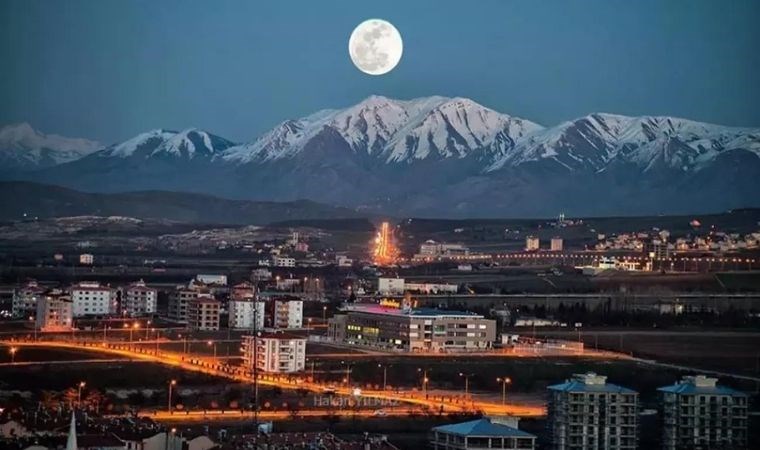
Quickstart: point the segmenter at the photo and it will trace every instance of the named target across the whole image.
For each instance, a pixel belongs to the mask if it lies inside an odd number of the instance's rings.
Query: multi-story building
[[[276,256],[278,255],[272,257],[272,265],[275,267],[286,267],[291,268],[296,266],[296,262],[294,258],[285,256]]]
[[[410,282],[404,282],[404,291],[415,292],[429,294],[449,293],[454,294],[458,292],[458,284],[442,283],[420,282],[416,283]]]
[[[207,274],[197,274],[195,280],[200,283],[208,285],[227,286],[227,275]]]
[[[230,291],[230,299],[235,300],[249,300],[255,297],[256,291],[256,287],[252,283],[248,282],[242,282],[233,286]]]
[[[83,265],[93,265],[94,261],[94,256],[91,254],[80,254],[79,259],[80,264]]]
[[[169,295],[167,315],[168,319],[180,323],[188,323],[188,303],[200,295],[208,295],[211,291],[202,285],[191,283],[187,286],[179,285]]]
[[[109,286],[104,286],[97,282],[81,282],[70,287],[69,291],[73,305],[73,313],[74,317],[115,314],[118,308],[117,295],[117,291]]]
[[[563,251],[563,239],[560,237],[553,237],[550,242],[550,250],[554,252],[558,252]]]
[[[536,236],[530,235],[532,236],[527,236],[525,250],[528,251],[538,251],[540,248],[540,242],[538,237]]]
[[[355,305],[343,315],[337,315],[330,319],[329,328],[333,340],[355,345],[412,352],[440,352],[475,351],[491,348],[493,342],[496,338],[496,322],[474,313],[422,308],[414,309],[405,304],[402,308],[377,305]]]
[[[149,287],[141,280],[124,288],[122,296],[122,311],[131,317],[151,315],[156,313],[157,303],[157,290]]]
[[[469,254],[469,248],[462,244],[450,243],[440,243],[430,240],[420,245],[419,252],[412,258],[420,260],[429,260],[450,258],[470,255]]]
[[[71,330],[73,323],[73,304],[70,297],[61,291],[56,289],[47,292],[40,296],[36,304],[35,327],[41,331],[46,332],[58,332]]]
[[[245,368],[253,369],[254,360],[258,370],[274,373],[290,373],[304,370],[306,354],[306,337],[278,332],[276,333],[260,333],[258,337],[250,336],[243,336],[243,356]]]
[[[663,449],[670,450],[693,448],[697,449],[726,448],[747,448],[748,396],[741,392],[717,384],[718,379],[700,375],[695,376],[687,376],[673,385],[659,388],[661,395],[663,430],[662,442]]]
[[[234,329],[253,329],[262,330],[265,325],[265,321],[266,303],[262,301],[258,301],[251,298],[249,299],[230,299],[228,306],[228,327]]]
[[[549,386],[548,425],[552,450],[617,450],[637,448],[638,434],[637,409],[638,393],[630,389],[606,382],[606,377],[592,373],[574,375],[572,379],[560,384]]]
[[[25,318],[35,314],[39,298],[44,294],[45,289],[38,285],[37,281],[29,281],[23,286],[14,290],[12,302],[12,315],[16,318]]]
[[[188,327],[194,330],[207,331],[215,331],[219,329],[221,303],[212,296],[207,294],[202,294],[187,302],[187,319]]]
[[[273,310],[271,315],[272,319],[272,327],[275,328],[287,329],[292,328],[302,328],[303,324],[303,301],[294,299],[275,299],[272,303]]]
[[[430,447],[434,450],[461,450],[490,449],[513,450],[533,450],[535,446],[536,436],[518,429],[515,424],[514,426],[503,424],[489,418],[482,418],[476,420],[460,423],[434,427],[430,434]]]
[[[402,278],[387,278],[379,277],[378,280],[378,293],[383,294],[400,294],[404,293],[405,287],[405,280]]]

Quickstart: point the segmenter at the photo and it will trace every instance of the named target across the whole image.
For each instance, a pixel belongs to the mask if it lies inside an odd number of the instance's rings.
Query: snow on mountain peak
[[[0,130],[0,150],[5,165],[24,167],[47,166],[75,160],[100,148],[100,144],[94,141],[80,138],[70,138],[52,134],[46,135],[36,130],[27,122],[3,126]]]

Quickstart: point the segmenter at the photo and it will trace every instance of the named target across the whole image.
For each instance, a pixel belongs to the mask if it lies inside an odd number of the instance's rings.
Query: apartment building
[[[695,376],[687,376],[673,385],[660,388],[663,426],[663,449],[672,450],[687,448],[705,449],[716,448],[747,448],[748,396],[744,393],[718,384],[718,379],[700,375]]]
[[[272,327],[276,328],[284,329],[303,328],[303,301],[294,299],[275,299],[272,303]]]
[[[214,331],[219,330],[221,303],[209,294],[199,295],[193,299],[188,301],[187,306],[187,319],[188,327],[194,330],[207,331]]]
[[[552,450],[613,450],[636,449],[638,442],[638,393],[630,389],[606,382],[607,377],[591,373],[577,374],[565,382],[560,384],[549,386],[548,425]]]
[[[234,329],[253,329],[262,330],[265,325],[266,302],[258,301],[250,297],[245,299],[231,299],[228,304],[228,327]]]
[[[36,304],[35,327],[43,332],[58,332],[71,330],[73,323],[73,305],[70,296],[64,294],[61,290],[55,289],[40,295]]]
[[[258,370],[271,373],[289,373],[303,371],[305,367],[306,351],[306,337],[280,332],[270,333],[260,333],[257,337],[251,336],[243,336],[243,353],[244,365],[252,370],[255,360]]]
[[[141,280],[124,288],[122,296],[122,311],[130,317],[136,317],[156,314],[157,308],[157,299],[158,291],[149,287]]]
[[[97,282],[81,282],[70,287],[69,291],[73,307],[73,313],[74,317],[92,316],[102,316],[116,313],[118,308],[117,295],[117,291],[109,286],[104,286]]]
[[[30,281],[22,286],[14,290],[12,301],[12,316],[15,318],[26,318],[35,314],[38,301],[45,291],[43,287],[39,286],[36,281]]]

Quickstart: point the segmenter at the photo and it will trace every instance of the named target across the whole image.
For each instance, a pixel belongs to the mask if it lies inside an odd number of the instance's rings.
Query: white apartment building
[[[292,328],[303,328],[303,300],[285,299],[279,299],[272,302],[273,307],[272,320],[272,324],[273,328],[287,329]]]
[[[58,332],[71,330],[73,322],[73,304],[70,297],[64,294],[59,290],[53,290],[40,296],[36,306],[35,324],[36,328],[43,332]]]
[[[226,275],[206,274],[198,274],[195,279],[199,282],[205,284],[209,285],[226,286],[228,282]]]
[[[402,278],[378,278],[378,293],[387,295],[394,294],[400,294],[404,293],[405,287],[405,280]]]
[[[275,267],[290,267],[288,268],[296,267],[296,262],[295,258],[283,256],[276,255],[272,257],[272,265]]]
[[[550,250],[554,252],[558,252],[563,251],[563,239],[559,237],[553,237],[550,242]]]
[[[695,376],[686,376],[674,385],[658,388],[662,401],[663,424],[662,449],[673,450],[687,448],[747,448],[748,438],[747,434],[748,418],[748,397],[745,393],[717,384],[718,379],[700,375]]]
[[[265,325],[266,302],[250,299],[238,299],[234,300],[230,299],[228,306],[228,327],[234,329],[253,329],[255,324],[256,330],[262,330]]]
[[[128,286],[123,290],[122,309],[125,313],[131,317],[135,317],[155,314],[157,305],[157,290],[149,287],[141,280]]]
[[[25,318],[35,314],[37,307],[37,303],[40,297],[44,294],[45,290],[44,288],[40,287],[36,281],[29,281],[23,286],[14,290],[12,302],[12,315],[16,318]]]
[[[419,283],[407,282],[404,285],[404,291],[418,292],[425,294],[432,294],[447,293],[456,294],[458,290],[458,284],[442,283],[429,283],[423,282]]]
[[[70,287],[70,294],[73,305],[73,317],[79,317],[97,315],[103,316],[104,315],[115,314],[118,306],[116,292],[117,291],[108,286],[103,286],[97,282],[81,282]]]
[[[250,336],[243,336],[243,352],[244,366],[253,371],[254,360],[258,370],[271,373],[289,373],[303,371],[305,367],[306,351],[306,337],[277,332],[279,333],[261,333],[258,337]]]
[[[540,242],[538,237],[536,236],[531,236],[533,235],[526,237],[526,243],[525,250],[528,251],[538,251],[540,248]]]
[[[606,382],[606,377],[589,372],[585,374],[576,374],[565,382],[560,384],[549,386],[548,425],[552,450],[634,450],[638,446],[638,393],[630,389]]]
[[[209,294],[202,294],[187,302],[187,321],[189,329],[204,331],[219,331],[221,303]]]

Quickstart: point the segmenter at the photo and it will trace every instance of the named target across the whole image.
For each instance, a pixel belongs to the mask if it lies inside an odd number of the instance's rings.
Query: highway
[[[92,341],[0,341],[4,345],[16,347],[35,347],[90,351],[124,357],[129,359],[164,364],[184,370],[199,372],[214,376],[222,377],[243,383],[253,383],[253,378],[250,372],[239,366],[230,366],[218,363],[209,357],[201,357],[136,347],[127,343],[100,342]],[[435,395],[427,395],[421,392],[361,389],[361,397],[401,403],[428,408],[436,411],[449,412],[481,411],[486,414],[495,415],[529,416],[533,417],[545,415],[545,408],[539,406],[508,403],[504,405],[482,400],[474,400],[460,403],[455,400],[463,394],[459,391],[442,391],[436,390]],[[337,395],[351,396],[355,394],[353,386],[335,386],[312,382],[305,376],[288,377],[270,374],[259,374],[258,384],[262,386],[274,386],[284,389],[304,389],[317,393],[323,393],[328,390]]]

